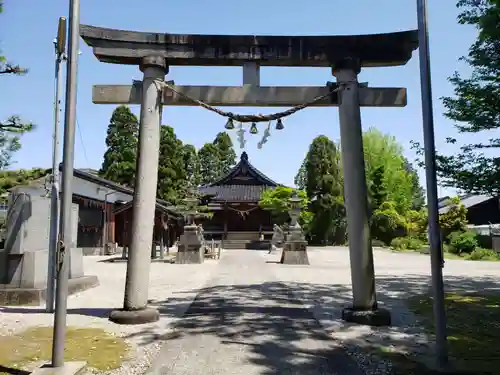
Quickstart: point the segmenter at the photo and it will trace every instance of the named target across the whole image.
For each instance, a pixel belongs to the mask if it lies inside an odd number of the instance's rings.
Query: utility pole
[[[63,157],[61,213],[60,224],[61,243],[59,249],[57,269],[57,282],[54,321],[54,329],[52,353],[52,367],[62,367],[64,363],[64,355],[67,309],[68,285],[70,262],[70,252],[73,244],[72,233],[72,208],[75,137],[77,92],[77,75],[79,47],[80,0],[69,0],[69,28],[68,59],[66,83],[65,117],[64,134]]]
[[[54,313],[55,280],[58,249],[59,221],[59,195],[60,191],[59,186],[60,138],[60,110],[62,86],[62,64],[66,59],[66,48],[67,24],[65,16],[59,18],[57,39],[54,40],[54,45],[56,57],[55,62],[55,89],[54,112],[53,144],[52,165],[51,207],[50,220],[50,232],[49,251],[47,281],[46,300],[46,312],[50,313]]]
[[[433,113],[431,75],[428,28],[427,19],[427,0],[417,0],[420,74],[423,125],[427,196],[429,228],[432,282],[434,318],[436,334],[436,354],[437,364],[440,369],[445,369],[449,364],[447,343],[446,320],[444,297],[444,286],[442,268],[444,264],[442,249],[441,235],[439,223],[438,198],[436,170],[436,160]]]

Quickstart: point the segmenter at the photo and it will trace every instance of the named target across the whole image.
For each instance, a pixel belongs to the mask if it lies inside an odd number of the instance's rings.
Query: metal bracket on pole
[[[62,266],[63,261],[64,257],[64,253],[66,250],[64,243],[60,240],[58,240],[57,247],[57,272],[59,273]]]

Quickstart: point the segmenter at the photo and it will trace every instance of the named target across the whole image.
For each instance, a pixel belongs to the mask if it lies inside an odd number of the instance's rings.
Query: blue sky
[[[327,0],[256,0],[245,2],[232,0],[194,1],[172,0],[83,0],[81,8],[81,22],[98,26],[144,31],[177,33],[307,35],[363,34],[399,31],[416,28],[416,0],[391,0],[385,1],[351,0],[347,2]],[[68,15],[68,0],[35,1],[31,0],[5,0],[5,12],[0,19],[1,50],[12,61],[30,68],[30,73],[23,77],[2,77],[2,100],[0,104],[0,119],[17,113],[39,125],[36,131],[23,137],[23,149],[15,155],[16,163],[12,168],[50,167],[51,163],[54,75],[53,40],[56,34],[58,17]],[[321,133],[335,140],[339,138],[338,112],[336,108],[315,108],[302,111],[285,120],[285,130],[273,133],[261,151],[256,148],[261,135],[248,138],[246,150],[252,163],[279,183],[291,184],[311,141]],[[99,168],[102,161],[107,124],[114,107],[91,104],[91,89],[93,84],[130,84],[133,79],[141,79],[139,68],[99,63],[82,40],[80,46],[82,53],[79,60],[77,116],[78,122],[75,167]],[[447,78],[456,69],[466,73],[467,68],[457,61],[468,49],[476,34],[473,28],[457,25],[456,18],[458,12],[453,1],[430,1],[429,13],[430,41],[437,148],[441,152],[453,152],[458,146],[446,145],[445,138],[456,134],[452,123],[442,116],[443,108],[439,97],[453,93]],[[415,159],[408,142],[422,139],[418,51],[406,66],[391,68],[370,68],[362,71],[359,81],[368,82],[373,87],[408,87],[408,106],[404,108],[371,108],[362,110],[363,128],[376,127],[383,132],[393,134],[405,148],[408,158]],[[185,107],[165,107],[163,122],[174,127],[177,135],[183,142],[193,144],[198,148],[211,141],[218,132],[224,130],[224,119],[201,108]],[[241,68],[171,67],[168,77],[178,84],[195,85],[240,85],[242,78]],[[262,68],[261,85],[324,85],[326,81],[334,81],[329,68]],[[233,108],[237,113],[271,113],[282,109],[248,108]],[[440,189],[440,194],[449,193],[444,189]],[[138,106],[132,109],[138,115]]]

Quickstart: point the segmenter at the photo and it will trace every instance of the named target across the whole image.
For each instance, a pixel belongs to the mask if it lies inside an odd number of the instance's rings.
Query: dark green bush
[[[492,250],[481,248],[476,248],[468,255],[466,259],[471,260],[489,260],[493,261],[500,260],[500,255],[496,252]]]
[[[448,236],[449,248],[449,253],[460,254],[465,253],[469,254],[473,252],[478,246],[478,242],[476,237],[476,233],[469,231],[462,232],[458,230],[457,232],[453,232]]]

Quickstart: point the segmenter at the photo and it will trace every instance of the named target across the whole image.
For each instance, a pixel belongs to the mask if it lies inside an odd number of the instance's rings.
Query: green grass
[[[456,254],[448,252],[445,245],[444,257],[445,259],[454,260],[461,260],[484,261],[500,261],[500,256],[487,249],[482,249],[478,248],[478,250],[484,251],[486,253],[479,259],[471,258],[471,254]],[[418,253],[426,255],[429,255],[429,248],[425,247],[420,249],[398,249],[390,248],[391,251],[396,252],[409,252]]]
[[[456,374],[483,375],[495,375],[500,374],[500,295],[473,293],[475,294],[455,293],[447,293],[445,299],[447,319],[449,353],[457,370]],[[375,354],[381,357],[393,361],[395,375],[430,375],[436,373],[414,358],[401,353],[392,352],[384,348],[378,348]],[[420,317],[428,333],[433,334],[434,330],[433,323],[432,298],[426,295],[419,295],[410,298],[407,302],[410,310]]]
[[[76,328],[68,327],[65,343],[65,361],[86,361],[88,366],[100,371],[112,370],[120,367],[128,353],[129,347],[122,338],[115,337],[100,329],[94,328]],[[31,364],[41,361],[49,361],[51,357],[53,327],[33,327],[16,335],[8,336],[0,336],[0,375],[16,374]]]

